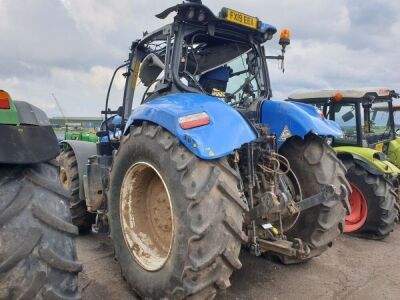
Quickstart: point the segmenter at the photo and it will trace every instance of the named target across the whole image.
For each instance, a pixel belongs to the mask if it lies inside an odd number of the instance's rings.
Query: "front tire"
[[[306,198],[321,192],[323,185],[333,185],[339,193],[344,193],[347,197],[351,190],[348,182],[345,177],[346,171],[345,167],[337,157],[333,149],[326,144],[322,139],[314,135],[308,135],[303,139],[296,137],[289,139],[281,148],[280,153],[286,157],[289,161],[291,168],[297,177],[302,190],[303,198]],[[301,212],[299,218],[295,224],[286,234],[289,240],[299,238],[309,246],[311,251],[306,260],[319,255],[328,249],[336,238],[343,232],[344,224],[344,219],[346,211],[343,201],[333,200],[325,202]],[[286,257],[280,257],[281,261],[286,264],[298,263],[304,261],[303,259],[293,259]]]
[[[60,190],[57,167],[48,163],[29,166],[0,166],[0,299],[80,299],[78,288],[77,277],[83,266],[77,260],[74,238],[78,233],[78,228],[70,223],[70,213],[68,205],[68,199]]]
[[[239,176],[228,164],[226,159],[207,161],[201,160],[188,151],[176,138],[160,127],[144,122],[141,126],[131,127],[129,136],[125,137],[114,159],[110,177],[109,202],[109,215],[111,234],[114,242],[116,258],[118,259],[123,275],[133,290],[142,298],[160,299],[164,298],[180,299],[184,298],[209,299],[214,298],[218,290],[230,287],[229,278],[234,269],[239,269],[241,264],[238,258],[242,242],[247,242],[247,237],[242,231],[243,214],[248,208],[241,198],[238,190]],[[151,187],[154,183],[159,189],[156,195],[151,195]],[[140,217],[139,210],[148,217]],[[156,213],[158,209],[164,213]],[[151,197],[158,198],[152,201]]]
[[[397,210],[395,209],[396,197],[392,184],[381,175],[375,175],[368,172],[367,170],[350,159],[344,159],[343,162],[348,170],[346,177],[354,188],[352,193],[349,198],[350,203],[352,207],[352,211],[350,215],[346,216],[345,232],[359,237],[371,239],[382,239],[389,235],[394,228],[397,215]]]

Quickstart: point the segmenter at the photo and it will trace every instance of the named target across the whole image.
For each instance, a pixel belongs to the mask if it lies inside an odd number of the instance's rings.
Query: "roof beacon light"
[[[286,28],[282,30],[280,34],[279,45],[281,45],[281,55],[276,57],[276,59],[280,59],[281,61],[281,69],[283,73],[285,71],[284,62],[284,61],[286,49],[287,46],[290,45],[290,41],[291,35],[290,31]]]
[[[181,128],[184,129],[189,129],[198,127],[206,125],[210,123],[210,119],[208,114],[205,112],[200,112],[202,113],[198,113],[180,117],[178,121]]]
[[[0,90],[0,109],[10,109],[10,97],[8,93],[2,90]]]
[[[335,94],[332,98],[332,99],[334,102],[338,102],[342,100],[343,99],[343,95],[342,94],[338,92],[338,93]]]
[[[291,32],[289,31],[290,30],[286,28],[281,31],[280,36],[279,44],[283,46],[284,45],[286,46],[290,44]]]

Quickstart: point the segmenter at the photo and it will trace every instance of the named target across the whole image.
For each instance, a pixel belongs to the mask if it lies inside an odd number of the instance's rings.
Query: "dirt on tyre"
[[[228,164],[226,159],[207,161],[200,160],[191,153],[170,133],[158,126],[144,122],[141,126],[131,127],[130,133],[123,141],[115,157],[110,176],[109,203],[109,215],[111,235],[114,242],[116,258],[118,259],[124,277],[135,292],[142,298],[163,299],[213,299],[218,290],[225,289],[231,285],[229,279],[233,270],[241,268],[241,264],[238,258],[242,242],[247,241],[247,237],[242,231],[243,213],[249,209],[241,198],[238,190],[239,176]]]
[[[304,243],[308,245],[311,251],[309,256],[305,259],[294,259],[282,256],[278,256],[281,262],[285,264],[299,263],[319,255],[328,249],[334,241],[344,230],[344,220],[346,212],[347,202],[347,195],[349,195],[351,190],[345,175],[346,171],[345,167],[337,157],[333,149],[317,136],[310,134],[303,139],[296,137],[289,139],[281,148],[280,153],[288,159],[292,170],[298,179],[301,189],[303,199],[321,192],[324,185],[333,185],[340,194],[346,195],[344,201],[333,199],[308,209],[301,212],[299,218],[292,228],[285,233],[289,240],[296,238],[300,238]]]
[[[86,204],[84,200],[80,199],[79,194],[79,177],[77,161],[76,157],[72,149],[68,149],[61,152],[57,159],[60,165],[60,178],[61,184],[63,188],[70,196],[70,206],[72,221],[73,224],[78,227],[80,233],[85,233],[90,232],[92,225],[95,221],[95,214],[88,212]]]
[[[58,169],[51,162],[28,166],[0,166],[0,299],[80,299],[77,278],[82,266],[77,260],[74,238],[78,233],[78,228],[70,223],[71,221],[67,195],[63,194],[58,180]]]
[[[392,184],[381,175],[376,175],[372,174],[351,159],[344,159],[343,161],[348,170],[347,178],[351,184],[353,190],[349,198],[352,209],[351,213],[346,216],[345,232],[359,237],[371,239],[382,239],[389,235],[394,228],[398,212],[395,207],[396,201],[396,195]]]

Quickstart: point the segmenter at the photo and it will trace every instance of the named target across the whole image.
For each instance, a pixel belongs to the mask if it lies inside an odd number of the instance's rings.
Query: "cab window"
[[[343,132],[343,137],[336,138],[336,142],[338,143],[353,144],[357,144],[357,126],[356,115],[355,104],[337,104],[331,109],[334,109],[334,120],[340,125]]]

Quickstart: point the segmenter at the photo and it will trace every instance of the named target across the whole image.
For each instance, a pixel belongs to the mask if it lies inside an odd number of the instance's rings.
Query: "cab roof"
[[[375,95],[379,97],[385,98],[392,97],[394,90],[387,88],[383,87],[377,88],[374,87],[370,88],[363,88],[340,90],[325,90],[305,92],[295,93],[289,95],[288,100],[296,100],[304,102],[315,102],[323,100],[329,101],[332,98],[337,94],[341,94],[344,99],[360,100],[364,99],[365,96],[370,95]]]
[[[174,22],[158,29],[149,34],[147,31],[142,40],[142,43],[155,38],[159,40],[166,40],[166,33],[173,28],[173,25],[177,22],[183,21],[185,23],[192,24],[198,26],[208,26],[209,32],[214,32],[215,28],[224,29],[230,31],[236,32],[238,39],[240,34],[247,36],[251,35],[258,38],[260,41],[264,42],[271,38],[277,31],[276,27],[261,21],[258,18],[246,15],[251,18],[257,19],[257,28],[250,28],[227,20],[224,15],[229,8],[222,8],[221,12],[216,16],[207,6],[203,5],[201,1],[188,1],[168,8],[156,15],[157,18],[164,19],[170,14],[175,12]],[[189,19],[186,17],[191,10],[194,15],[204,14],[204,18],[200,21],[195,18]]]

